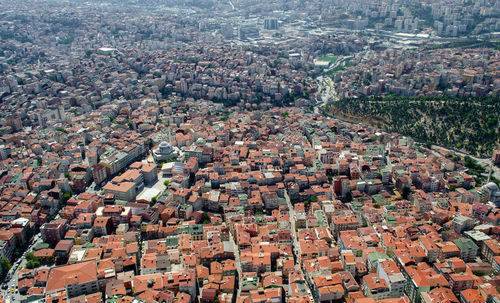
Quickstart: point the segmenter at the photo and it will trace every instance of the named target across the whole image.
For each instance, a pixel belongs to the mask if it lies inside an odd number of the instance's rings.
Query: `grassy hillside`
[[[361,121],[375,125],[388,131],[394,131],[414,138],[420,141],[429,142],[464,151],[476,155],[490,155],[493,149],[500,146],[500,131],[498,121],[500,114],[500,99],[484,98],[454,98],[445,96],[407,97],[390,96],[382,98],[346,99],[329,103],[326,108],[326,113],[341,118],[358,122]]]

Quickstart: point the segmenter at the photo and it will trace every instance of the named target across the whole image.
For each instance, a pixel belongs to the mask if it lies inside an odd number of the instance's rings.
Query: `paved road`
[[[454,150],[441,146],[436,145],[432,145],[432,153],[437,156],[444,156],[443,152],[450,152],[454,153],[463,157],[467,155],[468,156],[475,160],[481,165],[486,168],[492,170],[492,176],[496,178],[496,179],[500,179],[500,168],[492,164],[491,158],[479,158],[475,156],[470,155],[460,151]],[[314,113],[319,115],[321,106],[325,106],[332,97],[334,100],[338,100],[338,96],[336,96],[333,85],[329,88],[322,89],[323,80],[330,81],[331,85],[331,79],[327,77],[319,76],[317,79],[322,96],[320,101],[314,106]],[[337,120],[352,123],[350,124],[364,125],[360,123],[355,123],[335,117],[332,117]],[[335,63],[337,64],[340,60]],[[488,174],[483,174],[486,176]]]
[[[238,284],[237,297],[235,298],[239,298],[241,296],[242,280],[242,273],[240,259],[239,247],[237,245],[235,239],[234,241],[233,233],[231,232],[229,233],[230,237],[230,241],[232,244],[234,249],[235,255],[235,263],[238,274]]]
[[[4,298],[4,302],[8,303],[13,302],[21,302],[21,296],[18,291],[13,294],[12,292],[12,288],[17,290],[18,280],[18,275],[19,271],[26,268],[26,264],[27,262],[25,258],[26,254],[32,251],[33,247],[40,243],[42,243],[41,234],[39,233],[34,236],[33,243],[28,246],[28,247],[22,255],[13,265],[11,269],[8,274],[10,275],[11,279],[3,283],[7,283],[8,287],[6,290],[2,289],[2,297]]]
[[[336,98],[335,88],[333,82],[331,78],[327,76],[319,76],[317,79],[319,90],[321,93],[321,102],[326,104],[329,101]]]
[[[309,289],[311,300],[312,298],[315,303],[315,299],[312,295],[311,287],[308,282],[305,278],[305,275],[301,266],[300,252],[300,248],[296,231],[296,214],[293,206],[288,195],[285,189],[285,199],[288,205],[291,228],[293,242],[292,243],[292,249],[295,255],[294,262],[295,260],[295,269],[301,272],[302,277],[304,277],[306,284]]]
[[[288,195],[285,190],[285,199],[287,203],[291,226],[292,238],[293,241],[292,248],[295,255],[295,270],[301,270],[300,262],[299,257],[300,259],[300,253],[299,244],[297,239],[296,226],[296,214],[293,206]]]
[[[337,101],[339,98],[335,90],[334,84],[332,80],[329,76],[320,75],[318,78],[316,78],[319,88],[320,93],[321,91],[321,99],[314,107],[314,113],[319,115],[319,108],[326,104],[330,101]],[[329,71],[337,67],[342,63],[347,60],[353,58],[352,56],[347,56],[339,59],[331,66],[324,70],[324,74]],[[357,57],[361,53],[357,53],[353,56]],[[323,86],[325,81],[326,86]]]
[[[492,164],[491,158],[480,158],[458,151],[450,149],[440,146],[436,145],[432,145],[432,153],[438,156],[443,156],[443,153],[439,151],[450,152],[459,155],[463,157],[468,156],[475,160],[482,166],[488,169],[489,168],[493,170],[492,174],[496,179],[500,179],[500,168],[493,165]]]

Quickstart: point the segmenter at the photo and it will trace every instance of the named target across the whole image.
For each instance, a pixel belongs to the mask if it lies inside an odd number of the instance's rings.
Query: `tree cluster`
[[[358,98],[344,99],[330,103],[327,112],[334,115],[338,113],[353,117],[358,117],[376,123],[378,127],[383,127],[388,131],[400,133],[414,138],[422,142],[431,142],[450,148],[464,151],[476,155],[490,155],[492,151],[500,145],[500,130],[498,124],[498,118],[500,114],[500,98],[463,98],[444,96],[425,96],[411,97],[389,96],[384,97]]]

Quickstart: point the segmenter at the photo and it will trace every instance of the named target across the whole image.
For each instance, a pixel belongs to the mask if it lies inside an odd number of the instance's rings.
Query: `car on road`
[[[13,286],[11,289],[12,294],[13,293],[15,293],[15,290]]]
[[[18,270],[21,270],[22,268],[21,264],[18,268]]]

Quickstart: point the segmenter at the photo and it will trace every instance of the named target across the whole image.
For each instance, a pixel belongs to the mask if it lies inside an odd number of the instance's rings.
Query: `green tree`
[[[210,218],[206,212],[204,212],[201,219],[203,225],[204,224],[210,224],[211,222]]]
[[[31,260],[26,263],[26,268],[31,269],[37,268],[40,267],[41,264],[39,260],[37,259],[33,260]]]
[[[67,133],[67,130],[65,128],[59,127],[55,129],[55,130],[60,132]]]
[[[71,190],[70,191],[64,192],[62,196],[62,200],[65,202],[66,202],[72,197],[73,193]]]
[[[25,255],[25,259],[28,261],[34,260],[36,257],[34,257],[33,253],[28,253]]]
[[[9,260],[5,257],[3,257],[1,261],[2,271],[3,273],[7,273],[10,269],[12,266]]]
[[[473,270],[472,273],[477,276],[484,276],[488,274],[488,272],[480,270]]]
[[[157,202],[157,197],[153,197],[150,202],[150,206],[152,206],[156,204]]]

